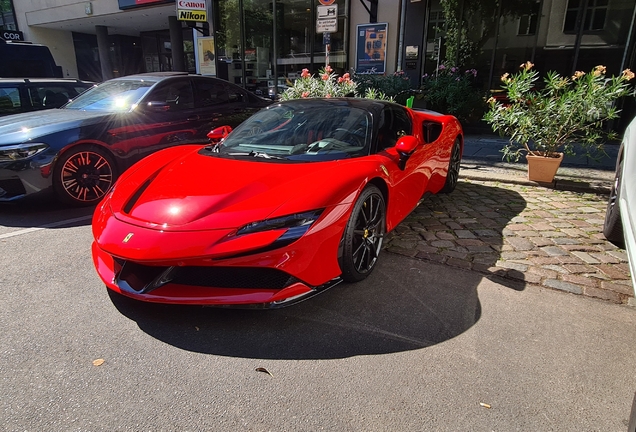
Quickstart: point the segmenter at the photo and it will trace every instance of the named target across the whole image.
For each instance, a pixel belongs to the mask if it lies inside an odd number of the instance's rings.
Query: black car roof
[[[143,80],[157,82],[168,79],[182,77],[187,76],[191,77],[195,77],[207,79],[219,80],[218,78],[196,74],[192,74],[185,72],[167,71],[169,72],[153,72],[137,74],[129,75],[112,79],[113,80]]]

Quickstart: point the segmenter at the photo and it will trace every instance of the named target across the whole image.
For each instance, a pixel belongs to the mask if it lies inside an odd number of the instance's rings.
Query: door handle
[[[185,120],[190,121],[196,121],[200,119],[200,116],[198,115],[192,115],[194,116],[190,116]]]

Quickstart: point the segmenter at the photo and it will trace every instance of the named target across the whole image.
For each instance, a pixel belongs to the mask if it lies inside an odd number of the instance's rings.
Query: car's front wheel
[[[101,200],[111,187],[116,178],[116,168],[113,159],[106,151],[94,146],[73,149],[63,154],[57,163],[54,171],[53,186],[59,200],[66,203],[76,205],[92,205],[97,203]]]
[[[453,147],[451,151],[451,156],[450,160],[447,174],[445,184],[441,192],[444,193],[451,193],[455,188],[458,182],[461,162],[461,147],[460,138],[456,138]]]
[[[615,177],[610,192],[610,194],[607,206],[603,229],[603,234],[610,242],[619,247],[623,248],[625,247],[622,223],[619,206],[622,169],[622,159],[617,166]]]
[[[347,282],[354,282],[361,281],[369,275],[375,266],[380,252],[386,228],[386,207],[383,195],[377,187],[371,185],[364,189],[356,202],[344,232],[340,260],[340,265],[342,272],[342,278]]]

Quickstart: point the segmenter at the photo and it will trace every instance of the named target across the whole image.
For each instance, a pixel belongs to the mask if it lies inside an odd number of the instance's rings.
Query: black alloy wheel
[[[613,244],[621,248],[625,247],[624,237],[619,205],[622,169],[623,162],[621,159],[617,165],[614,181],[611,188],[607,206],[603,229],[604,236]]]
[[[456,138],[453,148],[451,152],[451,157],[449,162],[449,166],[446,179],[445,184],[441,192],[444,193],[451,193],[455,189],[458,182],[460,169],[461,159],[461,148],[460,139]]]
[[[60,200],[67,203],[77,205],[90,205],[98,203],[110,189],[116,177],[115,166],[111,156],[104,151],[96,147],[73,150],[64,155],[57,164],[54,176],[54,188]]]
[[[375,266],[380,252],[385,232],[386,218],[386,207],[384,198],[380,190],[376,187],[371,185],[364,189],[354,206],[352,213],[345,229],[340,256],[340,264],[342,271],[342,278],[347,282],[359,282],[368,276]]]

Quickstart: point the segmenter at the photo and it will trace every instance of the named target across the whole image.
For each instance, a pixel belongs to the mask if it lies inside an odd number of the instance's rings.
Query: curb
[[[551,183],[534,182],[520,177],[490,173],[488,174],[472,173],[460,172],[460,178],[469,180],[498,182],[505,183],[536,187],[541,187],[558,190],[585,193],[593,193],[599,195],[609,195],[611,186],[602,184],[596,184],[585,181],[578,181],[562,179],[556,179]]]
[[[587,167],[567,166],[560,167],[554,181],[550,183],[535,182],[527,179],[527,168],[524,164],[494,163],[488,159],[463,159],[460,170],[460,178],[468,180],[498,182],[534,187],[540,187],[557,190],[581,193],[590,193],[600,195],[609,195],[615,172],[605,170],[591,169]]]

